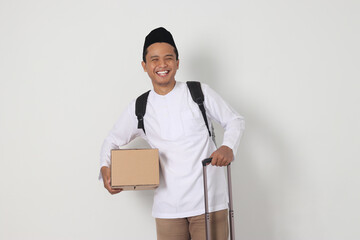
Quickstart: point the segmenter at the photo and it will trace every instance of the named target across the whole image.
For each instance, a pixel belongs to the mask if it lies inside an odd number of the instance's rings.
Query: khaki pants
[[[205,217],[203,213],[202,215],[191,217],[186,218],[168,219],[162,219],[156,218],[157,238],[159,240],[205,240],[206,238],[205,221]],[[227,240],[229,235],[228,226],[228,209],[210,213],[210,219],[211,239],[216,240]]]

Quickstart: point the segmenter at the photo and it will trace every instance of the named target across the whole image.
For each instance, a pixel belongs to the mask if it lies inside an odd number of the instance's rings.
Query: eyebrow
[[[174,54],[166,54],[165,57],[175,57]],[[158,55],[154,55],[150,57],[151,59],[160,57]]]

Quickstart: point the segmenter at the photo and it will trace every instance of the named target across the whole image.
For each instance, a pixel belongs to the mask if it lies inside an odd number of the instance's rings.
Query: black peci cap
[[[171,45],[175,48],[176,57],[178,60],[178,51],[171,33],[164,28],[162,27],[160,27],[153,30],[146,36],[143,51],[143,59],[144,63],[146,59],[147,48],[151,45],[158,42],[163,42],[167,43]]]

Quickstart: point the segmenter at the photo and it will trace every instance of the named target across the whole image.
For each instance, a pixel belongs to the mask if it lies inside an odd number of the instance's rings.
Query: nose
[[[160,59],[159,64],[160,67],[166,67],[167,65],[166,61],[162,59]]]

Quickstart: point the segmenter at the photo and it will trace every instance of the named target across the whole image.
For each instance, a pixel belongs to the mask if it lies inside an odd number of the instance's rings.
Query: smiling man
[[[229,106],[218,94],[205,84],[201,84],[201,91],[204,95],[203,110],[194,102],[190,89],[186,83],[174,80],[179,66],[179,60],[177,48],[170,32],[163,28],[157,28],[150,32],[144,42],[142,67],[152,81],[153,90],[149,91],[145,102],[146,106],[146,113],[143,117],[143,125],[139,124],[137,116],[135,115],[136,101],[132,101],[116,123],[103,143],[100,160],[102,176],[105,188],[113,195],[122,191],[112,189],[110,183],[110,151],[128,143],[137,137],[142,137],[149,143],[151,147],[159,149],[160,157],[160,183],[154,194],[154,201],[152,214],[156,220],[157,236],[159,240],[190,240],[205,240],[205,226],[202,169],[201,161],[209,156],[213,158],[208,170],[208,179],[209,203],[212,239],[223,240],[228,239],[227,194],[227,188],[224,170],[219,166],[226,166],[233,160],[244,129],[244,119]],[[217,149],[213,136],[211,120],[217,121],[224,129],[224,137],[222,145]]]

